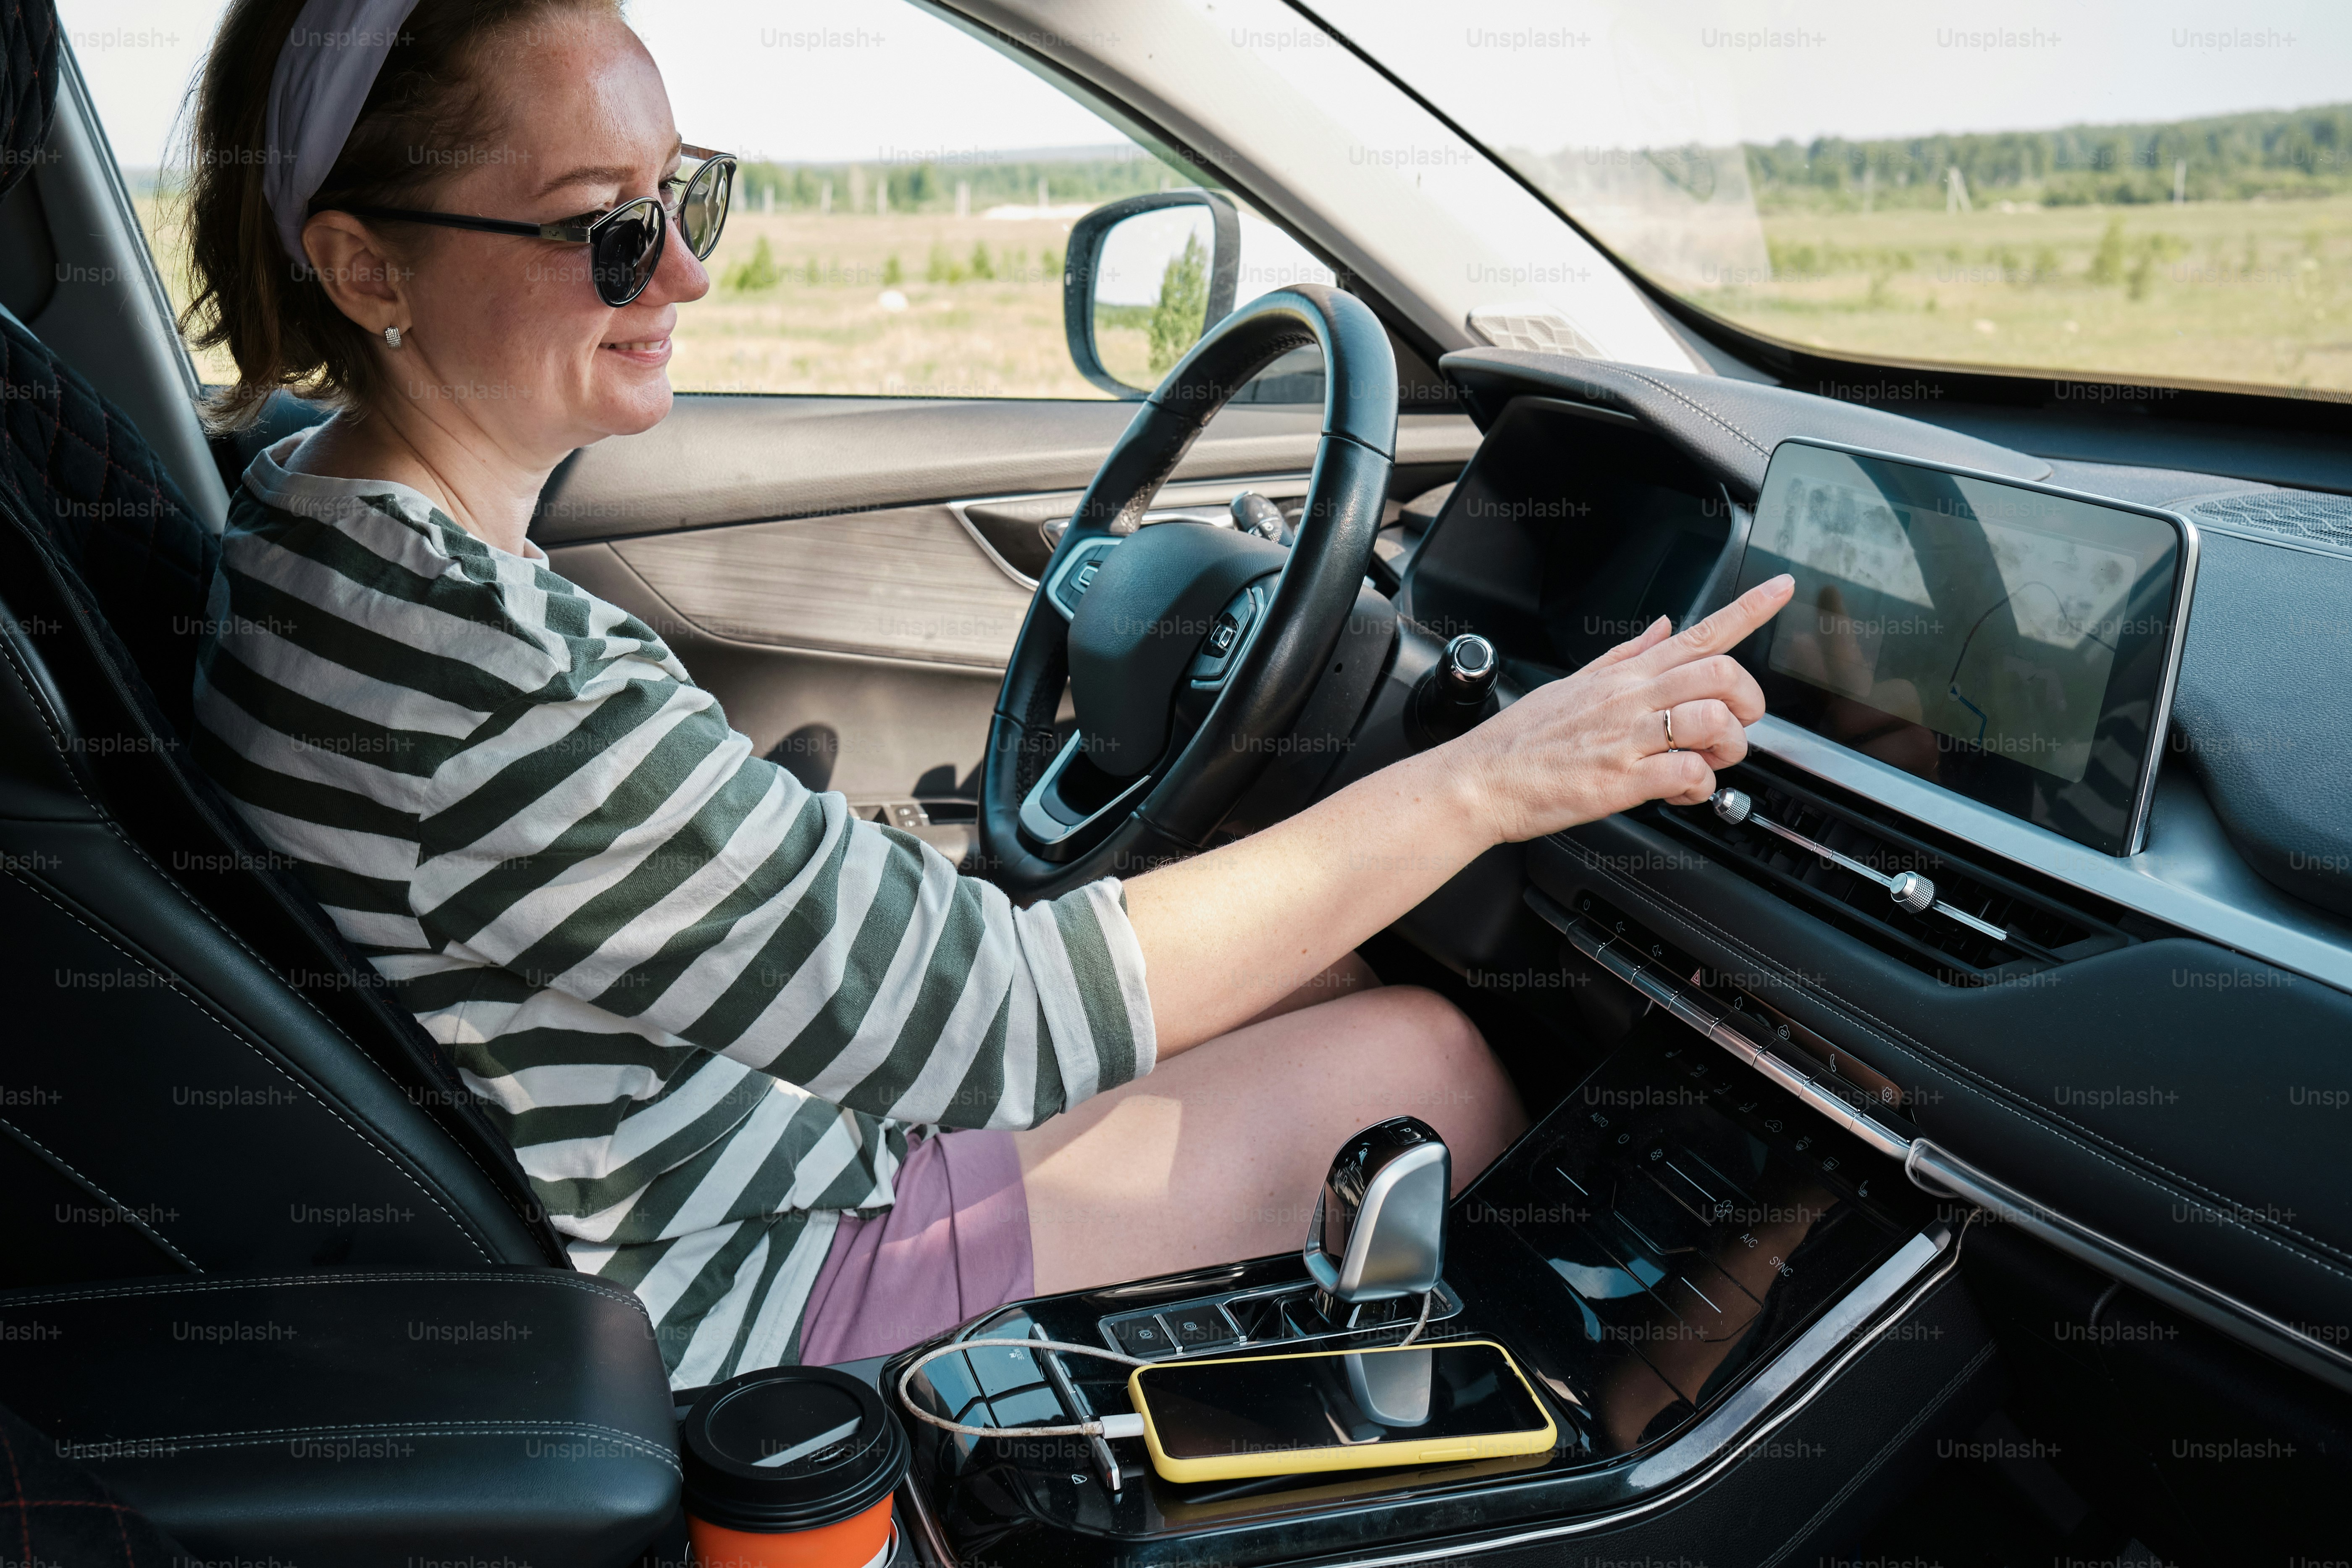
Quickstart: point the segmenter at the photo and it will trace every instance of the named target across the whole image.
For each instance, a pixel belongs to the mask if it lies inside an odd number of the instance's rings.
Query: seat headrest
[[[5,196],[33,165],[47,138],[53,115],[59,69],[60,30],[54,0],[0,0],[0,196]]]

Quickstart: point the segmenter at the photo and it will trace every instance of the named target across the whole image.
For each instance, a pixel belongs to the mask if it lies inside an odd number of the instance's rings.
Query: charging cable
[[[1428,1324],[1434,1298],[1434,1289],[1422,1292],[1422,1302],[1418,1317],[1412,1328],[1395,1348],[1402,1348],[1412,1343],[1417,1340]]]
[[[952,1421],[922,1409],[911,1397],[911,1381],[916,1373],[930,1362],[970,1350],[986,1348],[1043,1350],[1082,1355],[1139,1368],[1159,1363],[1084,1344],[1042,1340],[1000,1338],[962,1341],[941,1345],[916,1358],[902,1370],[896,1388],[900,1405],[918,1419],[949,1432],[977,1437],[1005,1437],[1080,1436],[1117,1439],[1144,1436],[1144,1418],[1139,1414],[1116,1414],[1073,1424],[1016,1427],[981,1426]],[[1411,1331],[1393,1348],[1400,1349],[1415,1342],[1428,1323],[1434,1290],[1423,1292],[1420,1313]]]
[[[961,1341],[937,1347],[910,1362],[898,1378],[897,1391],[900,1405],[915,1417],[932,1426],[957,1434],[978,1437],[1008,1437],[1076,1436],[1098,1436],[1109,1439],[1142,1436],[1145,1431],[1143,1417],[1139,1414],[1113,1415],[1075,1424],[1006,1428],[973,1426],[947,1419],[921,1409],[910,1396],[911,1379],[919,1369],[933,1360],[976,1348],[1007,1348],[1032,1351],[1045,1350],[1089,1356],[1134,1367],[1154,1364],[1147,1361],[1087,1345],[1061,1342],[1010,1338]]]

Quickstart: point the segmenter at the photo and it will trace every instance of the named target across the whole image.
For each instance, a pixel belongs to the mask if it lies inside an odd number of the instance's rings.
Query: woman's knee
[[[1475,1173],[1525,1128],[1526,1117],[1512,1082],[1475,1025],[1446,997],[1423,987],[1398,984],[1350,1000],[1353,1005],[1380,1010],[1377,1026],[1369,1032],[1377,1038],[1380,1059],[1374,1066],[1388,1102],[1431,1123],[1457,1148],[1464,1174]]]

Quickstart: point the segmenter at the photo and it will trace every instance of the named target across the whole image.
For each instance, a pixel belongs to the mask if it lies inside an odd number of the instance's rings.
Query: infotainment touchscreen
[[[2135,854],[2140,845],[2185,630],[2198,542],[2192,527],[2174,515],[1863,451],[1790,440],[1774,450],[1744,555],[1740,590],[1786,570],[1797,582],[1791,605],[1738,650],[1777,715],[1833,741],[2110,854]]]

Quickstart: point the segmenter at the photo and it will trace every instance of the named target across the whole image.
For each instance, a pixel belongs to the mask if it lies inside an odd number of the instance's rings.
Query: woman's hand
[[[1538,689],[1463,737],[1381,769],[1292,817],[1252,836],[1127,882],[1126,904],[1143,954],[1160,1060],[1253,1017],[1413,907],[1496,844],[1538,837],[1657,798],[1696,805],[1714,789],[1714,771],[1745,755],[1743,727],[1765,710],[1759,688],[1727,654],[1789,601],[1793,584],[1782,575],[1676,637],[1664,621],[1573,675]],[[1676,752],[1667,752],[1664,713],[1672,712]]]
[[[1716,770],[1739,762],[1748,750],[1743,728],[1764,713],[1764,698],[1754,678],[1728,654],[1790,601],[1793,579],[1783,574],[1676,636],[1664,617],[1566,679],[1541,687],[1440,750],[1461,772],[1496,842],[1527,840],[1659,798],[1678,805],[1698,805],[1714,791]],[[1667,714],[1675,750],[1668,750]]]

